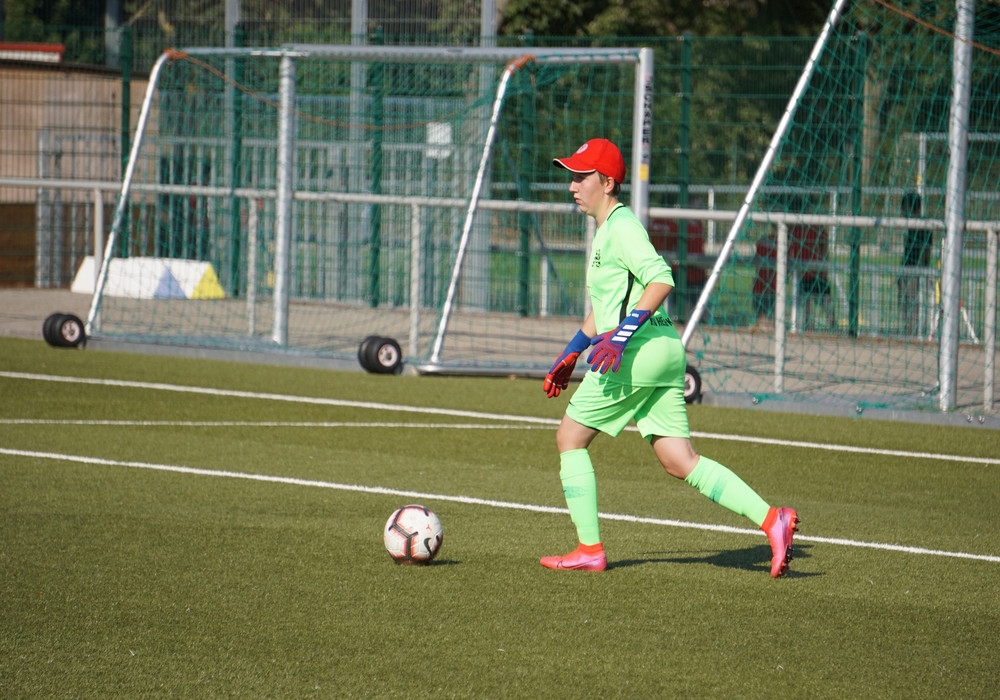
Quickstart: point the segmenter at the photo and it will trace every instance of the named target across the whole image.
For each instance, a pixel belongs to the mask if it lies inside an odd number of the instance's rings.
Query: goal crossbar
[[[210,57],[299,57],[320,56],[339,60],[376,61],[405,63],[428,62],[453,63],[506,63],[527,56],[539,64],[582,63],[638,63],[642,51],[652,51],[644,48],[540,48],[529,50],[521,48],[351,45],[288,44],[281,47],[265,48],[233,48],[195,47],[168,50],[159,60],[167,60],[185,55]]]

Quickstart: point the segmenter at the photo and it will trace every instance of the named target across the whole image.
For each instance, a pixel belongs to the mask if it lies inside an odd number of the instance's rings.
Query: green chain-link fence
[[[919,16],[891,4],[856,2],[834,28],[791,122],[687,347],[709,393],[743,402],[919,409],[936,407],[941,310],[940,265],[944,226],[955,9],[947,4],[922,3]],[[423,211],[418,222],[422,278],[411,280],[414,221],[409,203],[302,201],[295,210],[292,295],[316,315],[302,320],[317,332],[302,352],[345,354],[367,332],[406,335],[406,308],[416,289],[429,308],[437,308],[446,293],[455,244],[501,67],[493,65],[488,82],[474,66],[348,64],[298,67],[297,188],[302,192],[454,198],[457,204]],[[538,203],[536,210],[484,212],[474,257],[480,280],[462,278],[463,302],[491,330],[466,352],[523,371],[543,370],[583,314],[584,220],[567,209],[566,183],[550,162],[595,134],[616,139],[631,164],[633,75],[622,68],[533,68],[514,75],[487,179],[486,201]],[[119,256],[187,259],[209,263],[236,321],[224,321],[202,301],[195,315],[214,328],[235,323],[248,338],[268,336],[267,320],[252,309],[273,286],[273,195],[233,198],[232,191],[274,191],[278,72],[263,59],[171,74],[156,111],[156,161],[144,164],[146,181],[162,187],[131,207]],[[651,235],[674,266],[678,286],[669,303],[672,315],[686,322],[727,236],[733,212],[739,209],[809,57],[815,38],[685,38],[600,41],[596,43],[648,46],[655,51],[650,172]],[[988,378],[985,344],[991,324],[987,299],[989,224],[997,220],[998,114],[997,30],[985,12],[975,25],[965,215],[975,225],[963,236],[959,357],[959,407],[981,406]],[[127,69],[98,76],[111,86],[134,85],[128,121],[133,129],[145,73],[167,45],[222,45],[223,35],[179,26],[173,35],[135,30],[126,42]],[[44,230],[64,261],[93,253],[91,196],[75,201],[62,189],[58,206],[39,206],[26,222]],[[60,176],[119,179],[124,144],[120,106],[96,99],[91,124],[59,124],[58,136],[87,134],[89,151],[105,158],[99,175],[68,170],[63,145]],[[0,123],[0,150],[39,161],[39,123]],[[331,32],[244,32],[239,43],[258,47],[289,41],[348,41]],[[121,317],[122,331],[155,339],[191,342],[188,330],[155,328],[140,314]],[[364,325],[373,308],[401,316],[388,329]],[[49,97],[42,106],[49,113],[79,111],[87,97],[71,104]],[[70,284],[76,266],[63,264],[49,279],[56,287]],[[327,304],[353,304],[350,319],[332,321]],[[417,361],[427,353],[434,317],[421,332]],[[94,57],[104,45],[73,29]],[[18,74],[25,93],[45,72]],[[566,46],[569,41],[533,38],[533,46]],[[221,188],[193,197],[189,187]],[[721,212],[700,217],[689,209]]]

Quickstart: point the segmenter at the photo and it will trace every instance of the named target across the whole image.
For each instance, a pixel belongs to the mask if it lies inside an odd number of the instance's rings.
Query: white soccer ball
[[[434,512],[424,506],[412,504],[401,507],[391,515],[386,523],[383,534],[384,545],[391,557],[399,564],[425,564],[433,559],[440,549],[443,538],[443,528],[440,520]]]

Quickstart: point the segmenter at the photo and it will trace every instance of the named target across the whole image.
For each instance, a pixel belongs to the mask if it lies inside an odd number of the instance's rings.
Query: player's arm
[[[673,288],[672,285],[660,282],[651,282],[645,289],[642,295],[635,306],[636,309],[647,310],[654,310],[660,308]]]
[[[661,282],[651,282],[644,290],[635,307],[615,329],[593,338],[592,343],[594,347],[587,360],[593,370],[603,374],[610,370],[617,373],[627,343],[639,329],[663,303],[672,289],[671,285]]]
[[[563,389],[567,388],[569,380],[574,370],[579,354],[590,346],[592,337],[596,334],[596,326],[593,311],[591,311],[576,334],[550,369],[543,383],[543,389],[549,398],[557,397]]]

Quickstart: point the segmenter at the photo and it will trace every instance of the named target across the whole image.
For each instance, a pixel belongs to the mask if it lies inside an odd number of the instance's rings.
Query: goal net
[[[732,398],[736,405],[809,403],[846,411],[960,409],[974,413],[991,410],[996,320],[996,238],[1000,225],[1000,206],[996,186],[1000,173],[1000,115],[997,110],[1000,27],[995,13],[980,18],[973,37],[961,36],[955,4],[939,3],[893,3],[879,1],[837,3],[791,98],[786,112],[742,207],[718,225],[732,229],[706,250],[707,268],[718,259],[716,274],[684,333],[690,360],[698,369],[706,392]],[[955,71],[956,52],[968,52],[965,76]],[[948,313],[952,313],[958,343],[946,343]],[[955,382],[951,402],[942,402],[942,379]],[[947,280],[955,278],[955,299],[949,305]],[[697,212],[665,211],[662,216],[697,216]],[[948,254],[958,259],[957,271],[948,268]],[[969,144],[963,153],[948,143]]]
[[[397,340],[407,361],[425,372],[530,371],[544,369],[586,312],[584,282],[587,222],[571,203],[565,176],[552,166],[552,158],[570,154],[595,135],[614,139],[631,158],[629,194],[642,211],[648,176],[652,52],[646,49],[505,49],[298,45],[272,49],[190,49],[165,53],[152,71],[88,320],[89,333],[99,339],[273,353],[312,358],[355,358],[362,340],[372,335]]]

